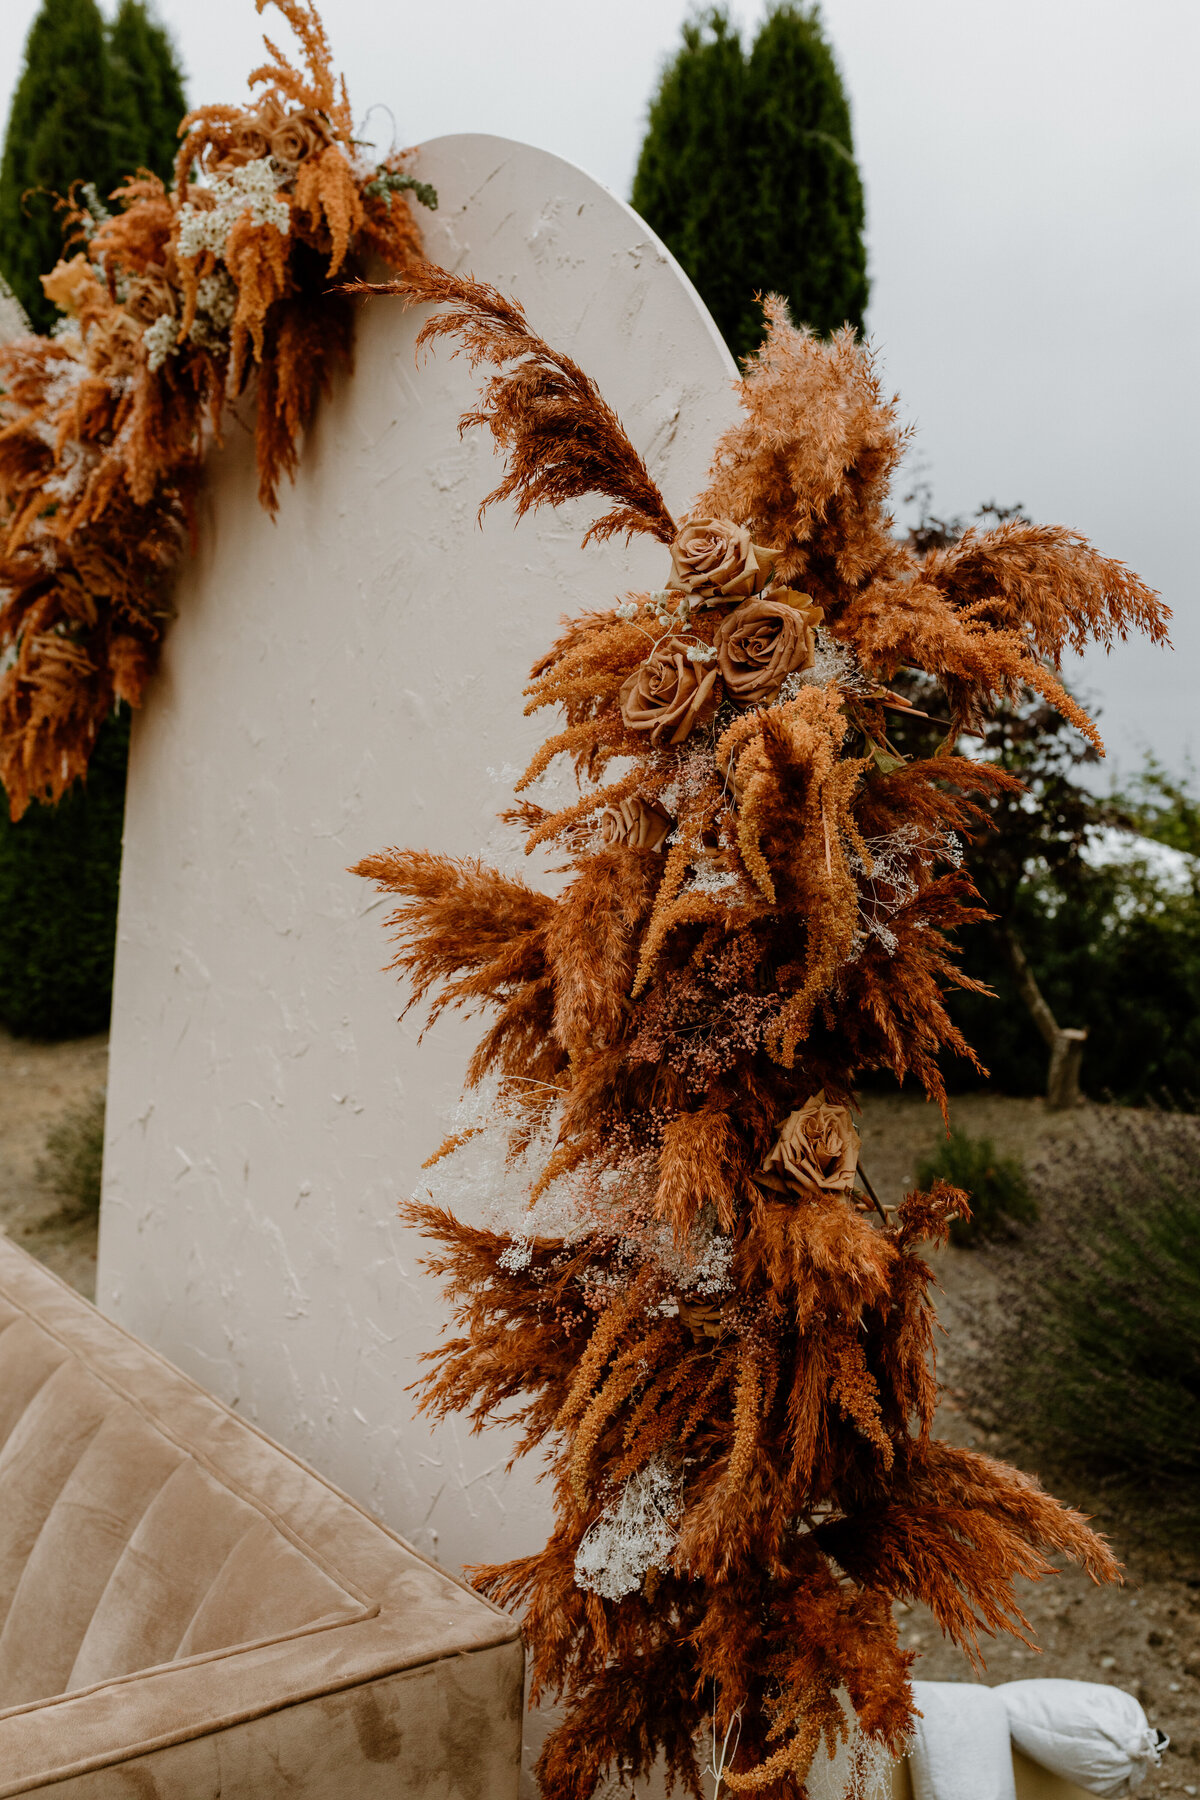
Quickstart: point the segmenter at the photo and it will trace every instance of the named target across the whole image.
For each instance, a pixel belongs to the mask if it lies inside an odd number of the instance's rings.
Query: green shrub
[[[978,1387],[997,1423],[1049,1473],[1076,1474],[1130,1495],[1138,1512],[1194,1526],[1200,1522],[1200,1120],[1190,1114],[1093,1110],[1090,1134],[1039,1167],[1033,1179],[1042,1203],[1042,1225],[1008,1250],[1009,1288],[992,1324],[981,1332]]]
[[[1069,897],[1046,874],[1036,875],[1023,885],[1015,911],[1016,928],[1047,1001],[1060,1022],[1089,1029],[1082,1065],[1082,1085],[1090,1098],[1145,1106],[1200,1093],[1200,884],[1172,891],[1151,869],[1132,865],[1086,870]],[[950,1012],[990,1073],[992,1087],[1007,1094],[1044,1094],[1048,1052],[1018,994],[1009,962],[991,927],[984,925],[963,934],[964,968],[994,989],[997,998],[962,992],[951,997]],[[981,1085],[966,1063],[947,1058],[946,1075],[952,1092]]]
[[[1031,1221],[1039,1215],[1021,1165],[1016,1159],[998,1154],[991,1138],[972,1138],[968,1133],[957,1129],[917,1168],[917,1182],[924,1189],[940,1178],[966,1191],[971,1199],[971,1219],[954,1221],[951,1226],[951,1241],[961,1246],[970,1246],[1006,1231],[1013,1221]]]
[[[47,1133],[44,1152],[36,1165],[38,1185],[61,1201],[64,1211],[81,1214],[98,1212],[100,1204],[105,1110],[105,1091],[100,1089],[82,1104],[69,1110]]]
[[[35,803],[15,825],[0,799],[0,1022],[15,1035],[46,1039],[75,1037],[105,1030],[110,1014],[128,739],[128,712],[107,722],[94,751],[86,783],[76,783],[56,808]]]

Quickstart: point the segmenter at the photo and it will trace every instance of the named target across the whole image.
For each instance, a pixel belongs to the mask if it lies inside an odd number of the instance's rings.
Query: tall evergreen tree
[[[825,337],[848,322],[861,332],[869,292],[863,236],[865,217],[863,189],[855,158],[849,105],[831,49],[823,34],[818,9],[781,4],[768,13],[749,54],[745,92],[746,150],[754,199],[753,283],[763,290],[786,294],[795,317]],[[755,308],[749,318],[752,345],[762,333]]]
[[[61,217],[53,203],[78,181],[92,181],[102,197],[142,166],[168,176],[177,144],[177,127],[186,109],[182,78],[169,38],[140,0],[123,0],[109,29],[93,0],[44,0],[27,39],[24,65],[13,97],[0,172],[0,269],[37,330],[48,330],[57,316],[42,292],[40,276],[54,266],[62,251]],[[0,795],[0,1024],[23,1035],[62,1037],[101,1029],[109,1015],[128,736],[128,718],[112,718],[105,727],[85,785],[80,785],[55,809],[35,805],[16,825]]]
[[[735,355],[743,356],[756,347],[763,332],[755,292],[776,291],[786,295],[796,319],[827,335],[847,321],[861,331],[867,299],[863,190],[854,157],[849,105],[816,8],[780,3],[770,9],[748,55],[723,9],[714,8],[684,26],[682,47],[666,69],[652,105],[633,187],[632,204],[671,249],[697,287]]]
[[[111,99],[110,115],[115,127],[113,143],[123,175],[145,167],[169,181],[178,144],[177,128],[187,109],[182,75],[169,34],[140,0],[121,0],[108,36]]]
[[[682,48],[664,73],[651,110],[635,178],[631,202],[670,249],[692,279],[727,341],[748,300],[747,235],[743,185],[745,56],[739,36],[721,9],[684,24]]]
[[[35,801],[18,824],[12,824],[0,799],[0,1025],[17,1035],[45,1039],[75,1037],[106,1029],[110,1012],[129,730],[129,709],[123,708],[102,726],[86,784],[76,784],[54,808]]]
[[[24,64],[12,100],[0,170],[0,269],[37,331],[49,331],[57,314],[42,292],[40,277],[58,261],[62,245],[61,217],[53,201],[78,180],[91,180],[104,193],[119,179],[113,155],[114,134],[108,114],[108,60],[104,21],[95,0],[44,0],[26,40]]]
[[[0,270],[37,331],[49,331],[57,314],[42,292],[40,277],[57,263],[62,250],[62,223],[54,202],[80,180],[92,182],[102,197],[142,166],[168,177],[177,145],[176,130],[186,108],[182,77],[169,37],[140,0],[123,0],[109,29],[95,0],[44,0],[26,40],[24,64],[12,100],[0,171]]]

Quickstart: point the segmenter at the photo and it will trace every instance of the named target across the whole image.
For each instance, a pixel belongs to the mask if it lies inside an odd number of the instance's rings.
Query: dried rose
[[[676,1296],[680,1321],[689,1332],[698,1347],[705,1342],[718,1340],[727,1334],[729,1327],[725,1321],[723,1307],[720,1303],[691,1300],[680,1294]]]
[[[178,316],[179,295],[161,265],[149,265],[144,274],[130,283],[125,303],[127,312],[140,322],[148,324],[165,315],[174,318]]]
[[[683,742],[704,710],[715,707],[716,666],[688,660],[689,644],[674,635],[657,645],[644,663],[623,684],[618,695],[622,717],[631,730],[648,732],[655,748],[664,742],[673,745]]]
[[[271,134],[271,153],[277,161],[284,164],[297,165],[311,155],[320,153],[331,142],[331,132],[325,120],[317,112],[307,109],[290,115]]]
[[[718,664],[728,697],[745,705],[774,701],[787,674],[812,667],[815,656],[814,628],[824,615],[808,596],[781,588],[768,597],[759,597],[743,603],[721,623],[714,640],[718,655]]]
[[[229,123],[224,132],[225,143],[218,156],[205,159],[214,170],[241,166],[247,163],[268,158],[272,153],[272,136],[286,120],[288,115],[283,105],[273,97],[267,97],[255,112],[245,112]]]
[[[776,1142],[763,1164],[761,1180],[770,1187],[811,1197],[823,1194],[849,1194],[853,1188],[861,1144],[848,1109],[827,1103],[822,1089],[798,1110],[791,1113],[780,1125]]]
[[[603,845],[607,848],[627,847],[632,849],[658,851],[663,848],[675,821],[660,805],[635,796],[625,798],[616,806],[605,806],[600,815],[600,832]]]
[[[749,529],[722,518],[701,518],[689,522],[680,529],[672,545],[669,587],[704,596],[731,598],[749,596],[763,587],[770,578],[777,552],[752,543]]]
[[[269,157],[271,153],[271,133],[283,113],[277,102],[268,102],[258,113],[246,115],[230,124],[227,145],[220,159],[220,167],[237,166]]]

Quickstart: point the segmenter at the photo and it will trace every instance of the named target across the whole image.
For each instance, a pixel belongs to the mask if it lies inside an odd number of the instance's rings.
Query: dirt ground
[[[58,1044],[41,1044],[15,1039],[0,1029],[0,1231],[38,1258],[90,1299],[94,1297],[96,1273],[96,1218],[65,1213],[61,1201],[38,1182],[37,1165],[44,1153],[47,1131],[106,1084],[108,1042],[104,1035]]]
[[[1122,1540],[1120,1520],[1097,1516],[1127,1567],[1123,1588],[1098,1588],[1072,1567],[1039,1584],[1021,1583],[1021,1604],[1033,1627],[1037,1652],[1009,1639],[985,1643],[986,1670],[976,1674],[962,1654],[943,1640],[925,1608],[899,1609],[903,1643],[921,1653],[914,1672],[919,1679],[1003,1681],[1047,1674],[1112,1684],[1133,1692],[1172,1742],[1159,1777],[1148,1781],[1142,1793],[1195,1796],[1200,1790],[1200,1553],[1192,1565],[1165,1573],[1160,1561]],[[89,1297],[95,1292],[96,1221],[69,1217],[35,1178],[48,1127],[105,1083],[107,1045],[103,1036],[54,1046],[20,1042],[0,1033],[0,1228]],[[937,1307],[947,1334],[938,1355],[945,1392],[938,1423],[939,1434],[953,1442],[996,1451],[999,1441],[970,1422],[955,1351],[970,1341],[972,1318],[995,1297],[998,1276],[985,1252],[951,1248],[932,1257],[941,1289]],[[943,1133],[939,1113],[915,1098],[871,1096],[864,1102],[862,1162],[883,1201],[894,1205],[912,1182],[916,1164]],[[961,1096],[952,1103],[953,1121],[974,1135],[992,1136],[1000,1149],[1030,1163],[1054,1141],[1069,1143],[1086,1125],[1086,1115],[1048,1115],[1041,1102],[986,1095]],[[1082,1497],[1064,1492],[1059,1497],[1079,1503]]]
[[[981,1680],[989,1684],[1046,1675],[1115,1685],[1137,1695],[1152,1722],[1172,1738],[1161,1769],[1139,1792],[1194,1796],[1200,1789],[1200,1549],[1190,1566],[1165,1573],[1158,1558],[1123,1539],[1121,1520],[1097,1511],[1094,1522],[1107,1533],[1127,1572],[1123,1588],[1099,1587],[1067,1564],[1057,1577],[1037,1583],[1017,1582],[1021,1605],[1033,1628],[1034,1651],[1008,1637],[982,1642],[987,1668],[975,1674],[963,1653],[944,1640],[926,1608],[898,1609],[904,1646],[921,1652],[913,1677],[928,1680]],[[995,1296],[1000,1275],[986,1252],[952,1247],[929,1256],[942,1290],[937,1297],[939,1318],[947,1333],[939,1349],[939,1375],[944,1385],[936,1431],[951,1442],[1002,1454],[1000,1439],[971,1423],[955,1351],[970,1344],[972,1320]],[[916,1164],[945,1133],[938,1111],[913,1097],[867,1097],[861,1127],[863,1164],[885,1204],[896,1204],[913,1180]],[[951,1104],[952,1123],[973,1135],[993,1137],[999,1152],[1017,1156],[1028,1166],[1053,1144],[1068,1145],[1087,1129],[1087,1114],[1049,1114],[1041,1101],[980,1094],[956,1097]],[[1085,1498],[1047,1481],[1060,1498],[1086,1507]]]

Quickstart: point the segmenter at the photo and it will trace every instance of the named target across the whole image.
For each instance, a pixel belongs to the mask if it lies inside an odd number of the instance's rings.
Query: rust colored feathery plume
[[[462,417],[459,431],[485,424],[508,460],[504,480],[481,502],[480,515],[494,503],[512,500],[518,519],[534,508],[595,494],[607,497],[617,504],[591,526],[583,542],[642,531],[670,544],[677,530],[657,487],[613,411],[590,378],[570,358],[554,350],[531,331],[521,305],[487,284],[467,280],[423,264],[394,282],[347,284],[342,291],[362,295],[400,295],[410,303],[431,302],[446,309],[429,316],[417,336],[418,349],[444,336],[457,337],[472,369],[485,362],[507,371],[488,379],[480,406]]]
[[[349,367],[353,309],[325,291],[329,275],[356,271],[369,256],[402,270],[421,256],[402,155],[370,167],[362,160],[343,83],[335,79],[326,33],[310,0],[270,0],[297,34],[304,66],[296,67],[267,39],[270,59],[249,77],[258,94],[247,106],[203,106],[185,117],[173,189],[142,172],[110,196],[118,210],[76,202],[67,209],[68,238],[76,248],[43,281],[64,319],[54,338],[22,337],[0,347],[0,775],[14,819],[36,798],[55,800],[85,772],[99,728],[116,702],[140,705],[170,613],[173,574],[193,529],[195,496],[226,405],[253,385],[260,500],[274,511],[280,480],[294,475],[302,439],[338,369]]]
[[[894,539],[885,503],[902,436],[866,349],[846,333],[822,344],[769,303],[767,340],[740,382],[743,417],[718,444],[707,488],[679,529],[594,384],[535,336],[517,305],[478,283],[424,270],[389,289],[439,305],[421,339],[456,334],[472,360],[498,367],[466,424],[487,424],[509,461],[498,490],[522,511],[593,490],[617,503],[592,534],[640,528],[673,546],[662,589],[571,620],[532,674],[529,703],[561,714],[507,817],[559,850],[571,879],[554,899],[477,864],[401,849],[364,859],[357,871],[397,898],[395,967],[418,999],[492,1013],[467,1075],[482,1091],[477,1115],[431,1159],[430,1188],[477,1174],[494,1206],[488,1228],[465,1224],[433,1194],[402,1211],[430,1240],[455,1313],[450,1339],[429,1353],[422,1403],[436,1415],[463,1410],[478,1428],[500,1413],[551,1461],[556,1524],[544,1550],[473,1577],[498,1602],[523,1608],[537,1694],[555,1691],[566,1709],[538,1764],[547,1800],[587,1800],[609,1775],[643,1778],[656,1758],[698,1795],[706,1730],[728,1749],[721,1780],[729,1792],[799,1800],[813,1756],[845,1737],[844,1690],[863,1742],[899,1754],[912,1724],[911,1653],[899,1648],[892,1602],[918,1599],[974,1655],[980,1633],[1027,1632],[1013,1586],[1066,1554],[1101,1581],[1119,1578],[1105,1542],[1022,1473],[931,1437],[936,1388],[926,1243],[943,1241],[966,1196],[940,1182],[882,1216],[856,1165],[855,1082],[875,1068],[915,1078],[944,1103],[940,1057],[972,1054],[946,1012],[947,987],[977,987],[957,968],[953,934],[984,915],[961,863],[961,842],[1013,777],[961,753],[957,740],[1002,700],[1033,686],[1091,732],[1056,677],[1062,650],[1137,628],[1161,642],[1167,613],[1142,582],[1067,531],[1007,525],[921,558]],[[932,677],[951,730],[936,756],[908,760],[889,744],[890,679],[907,669]],[[555,756],[574,764],[580,797],[552,810],[529,791]]]

